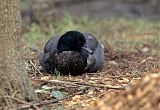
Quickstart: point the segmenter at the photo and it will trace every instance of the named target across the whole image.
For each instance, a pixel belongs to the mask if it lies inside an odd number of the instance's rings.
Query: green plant
[[[57,79],[60,79],[61,75],[61,74],[55,67],[54,73]]]
[[[160,46],[160,34],[158,34],[155,40],[158,45]]]

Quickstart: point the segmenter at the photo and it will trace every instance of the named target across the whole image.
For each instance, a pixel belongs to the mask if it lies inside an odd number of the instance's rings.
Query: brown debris
[[[53,100],[56,98],[50,96],[51,91],[55,91],[56,90],[58,91],[67,93],[66,97],[68,96],[72,96],[70,98],[55,102],[61,105],[66,109],[72,109],[74,110],[75,108],[84,109],[92,106],[98,109],[104,110],[100,107],[106,107],[106,102],[105,97],[107,97],[106,99],[110,101],[114,99],[114,101],[109,103],[110,105],[109,107],[116,105],[116,108],[121,107],[121,103],[127,104],[123,110],[127,110],[127,107],[134,106],[132,105],[136,104],[139,106],[141,106],[136,103],[140,100],[143,106],[144,103],[148,103],[149,98],[147,98],[148,94],[146,93],[153,92],[149,87],[151,86],[155,86],[154,84],[152,85],[147,86],[147,89],[142,90],[141,87],[143,83],[133,86],[135,91],[130,92],[129,94],[122,89],[115,89],[112,87],[120,87],[118,88],[125,87],[130,87],[135,81],[140,79],[140,76],[143,76],[145,73],[160,67],[159,58],[159,56],[145,53],[138,52],[122,51],[117,51],[110,48],[107,50],[106,48],[105,54],[106,58],[104,66],[102,70],[96,73],[88,73],[81,75],[74,77],[76,76],[69,76],[71,75],[63,76],[57,76],[54,74],[46,74],[48,73],[42,71],[42,69],[39,64],[38,59],[39,58],[33,57],[26,57],[27,60],[29,65],[28,70],[29,75],[31,78],[32,83],[36,90],[37,89],[42,89],[42,86],[46,85],[47,86],[53,88],[49,90],[48,89],[47,93],[42,93],[38,94],[40,100]],[[137,92],[135,93],[141,96],[141,93],[145,98],[146,99],[141,101],[141,97],[137,97],[137,102],[135,101],[128,104],[128,100],[132,100],[135,96],[136,97],[134,93],[136,90],[141,92]],[[82,93],[78,95],[74,95],[75,93],[79,93],[80,92]],[[51,108],[52,108],[52,103],[48,103],[50,104]],[[117,100],[122,100],[122,103]],[[43,76],[39,73],[42,72]],[[151,95],[152,96],[154,94],[149,94],[149,96]],[[35,55],[33,56],[39,56],[37,55],[39,54]],[[49,106],[49,105],[45,105],[45,106]],[[41,106],[40,104],[38,107]],[[152,76],[151,79],[153,79]],[[145,83],[144,86],[145,88]],[[141,89],[136,89],[139,88]]]
[[[159,72],[153,73],[149,73],[143,76],[140,80],[136,81],[136,83],[131,83],[134,85],[128,89],[130,90],[125,91],[122,93],[121,94],[113,92],[114,93],[107,94],[101,99],[99,99],[93,102],[92,103],[89,108],[86,109],[89,110],[126,110],[159,110],[160,108],[160,69]]]

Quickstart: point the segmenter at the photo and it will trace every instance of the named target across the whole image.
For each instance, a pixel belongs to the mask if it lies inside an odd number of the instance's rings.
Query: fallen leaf
[[[52,96],[56,98],[56,99],[60,99],[59,100],[64,98],[63,94],[59,91],[52,91],[50,94],[50,96]]]

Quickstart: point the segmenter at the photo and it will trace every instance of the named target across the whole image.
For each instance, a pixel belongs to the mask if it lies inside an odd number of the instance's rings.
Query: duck
[[[102,69],[104,62],[104,47],[92,34],[88,33],[84,33],[77,31],[68,31],[62,35],[58,35],[54,37],[53,37],[45,44],[44,48],[44,52],[39,55],[39,60],[40,64],[45,71],[49,73],[54,73],[56,68],[61,74],[67,75],[65,74],[75,75],[79,75],[84,73],[88,73],[97,72],[97,71]]]

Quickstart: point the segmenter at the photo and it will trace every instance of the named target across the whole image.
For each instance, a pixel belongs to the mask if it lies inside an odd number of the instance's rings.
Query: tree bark
[[[14,102],[9,96],[18,98],[22,100],[31,100],[36,99],[36,95],[34,93],[31,85],[29,82],[26,69],[25,68],[24,62],[22,58],[22,51],[21,26],[20,6],[20,0],[0,0],[0,106],[7,106],[5,105],[11,106]]]

